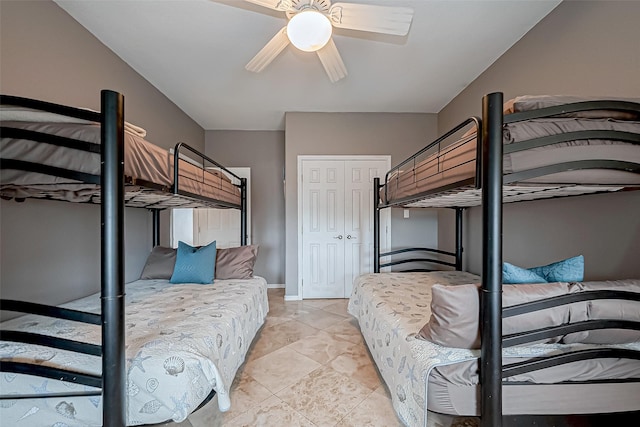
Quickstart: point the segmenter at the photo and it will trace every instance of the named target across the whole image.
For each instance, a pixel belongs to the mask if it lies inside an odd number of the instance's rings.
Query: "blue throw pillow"
[[[208,245],[199,248],[193,247],[179,240],[179,243],[176,254],[176,260],[172,276],[169,282],[174,284],[183,283],[211,284],[213,282],[215,273],[216,247],[216,240]]]
[[[580,255],[575,257],[570,258],[557,262],[548,265],[531,268],[529,270],[545,278],[547,282],[581,282],[584,278],[584,257]]]
[[[547,281],[544,277],[528,269],[523,268],[504,262],[503,265],[503,284],[515,284],[546,283]]]

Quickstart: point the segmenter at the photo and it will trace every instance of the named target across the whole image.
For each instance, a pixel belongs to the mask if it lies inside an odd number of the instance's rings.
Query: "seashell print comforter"
[[[134,425],[158,423],[169,420],[184,421],[213,390],[217,392],[220,411],[227,411],[230,406],[229,388],[257,332],[263,324],[268,311],[266,279],[256,277],[247,280],[216,280],[213,285],[170,284],[167,280],[140,280],[126,285],[126,352],[128,376],[127,403],[127,425]],[[3,425],[54,426],[102,426],[102,398],[90,397],[0,400],[0,417]],[[101,358],[38,346],[0,341],[0,356],[2,360],[25,361],[30,360],[40,364],[63,367],[89,373],[100,373]],[[29,315],[3,322],[3,329],[26,330],[100,345],[101,333],[99,326]],[[0,394],[54,393],[93,390],[89,387],[31,376],[2,373],[0,377]],[[99,293],[64,305],[68,307],[97,313],[100,309]]]
[[[358,320],[361,331],[380,373],[390,392],[394,409],[404,424],[411,427],[437,424],[428,420],[427,390],[429,375],[434,367],[450,365],[479,358],[480,350],[443,347],[429,341],[416,338],[419,331],[429,320],[431,315],[431,288],[434,284],[457,285],[480,282],[480,277],[469,273],[457,271],[436,271],[425,273],[390,273],[364,274],[355,279],[347,311]],[[531,344],[524,346],[516,346],[503,349],[503,358],[525,358],[596,347],[589,344]],[[626,344],[610,345],[609,347],[640,350],[640,342]]]
[[[347,311],[358,320],[362,334],[366,341],[372,356],[390,392],[394,409],[406,426],[427,426],[426,397],[426,379],[430,369],[436,366],[470,359],[478,356],[477,352],[471,350],[447,348],[416,338],[417,333],[430,318],[431,286],[437,283],[454,285],[480,282],[479,277],[468,273],[456,271],[422,273],[390,273],[366,274],[356,278]]]

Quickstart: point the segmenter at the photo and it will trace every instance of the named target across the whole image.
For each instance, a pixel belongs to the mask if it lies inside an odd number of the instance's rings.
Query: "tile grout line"
[[[372,392],[367,395],[359,402],[333,426],[336,426],[342,422],[344,420],[350,415],[361,405],[375,393],[375,388]]]
[[[277,394],[303,380],[318,369],[328,369],[342,376],[346,376],[349,380],[363,388],[362,398],[343,416],[333,426],[339,425],[350,416],[378,391],[380,383],[373,389],[361,381],[335,369],[331,365],[335,360],[341,357],[349,358],[351,353],[356,354],[351,346],[367,345],[359,334],[359,342],[353,342],[353,334],[348,325],[338,326],[344,322],[351,323],[352,317],[348,314],[346,300],[338,299],[334,301],[319,302],[320,308],[301,302],[284,302],[282,295],[273,292],[268,294],[275,295],[269,299],[269,311],[264,319],[267,323],[272,313],[277,315],[278,323],[261,328],[241,367],[243,374],[253,382],[268,391],[269,396],[257,401],[249,400],[243,404],[250,402],[247,408],[243,408],[243,412],[235,414],[232,418],[222,420],[223,426],[235,420],[244,413],[255,411],[267,400],[275,398],[287,409],[287,413],[300,417],[300,421],[305,420],[312,426],[319,427],[312,420],[289,404]],[[317,367],[292,383],[283,387],[275,392],[248,373],[245,368],[272,354],[286,348],[313,362]],[[268,338],[268,334],[275,333],[286,323],[290,324],[295,335],[302,334],[302,336],[294,341],[284,343],[281,347],[275,348],[255,359],[248,361],[251,352],[255,350],[255,344],[262,339]],[[327,343],[324,349],[330,359],[323,363],[319,362],[296,349],[293,345],[317,335],[319,331],[327,334],[339,344]],[[336,321],[322,328],[318,328],[312,319],[305,321],[300,319],[306,315],[311,317],[320,315],[324,315]],[[298,327],[315,329],[310,335],[305,335]],[[242,392],[250,398],[249,387]],[[332,355],[330,350],[339,350],[338,354]],[[337,332],[328,332],[332,327],[336,327]],[[261,349],[270,348],[263,343]],[[346,345],[348,349],[341,349],[340,345]],[[280,343],[281,339],[276,339],[276,345]],[[304,362],[302,366],[309,366],[308,362]],[[307,396],[303,390],[300,396]],[[281,423],[286,420],[279,416]],[[330,306],[332,311],[324,310]],[[267,334],[262,333],[268,328]],[[304,405],[300,408],[307,409]]]

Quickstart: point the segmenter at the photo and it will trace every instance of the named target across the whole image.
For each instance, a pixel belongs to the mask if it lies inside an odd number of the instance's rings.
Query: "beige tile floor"
[[[161,427],[298,427],[394,427],[403,425],[396,415],[387,390],[376,368],[361,334],[357,321],[347,313],[348,299],[307,300],[284,302],[284,289],[268,289],[269,312],[265,323],[255,338],[244,363],[238,371],[230,391],[232,408],[224,414],[218,411],[217,397],[182,423],[164,423]],[[479,419],[467,417],[452,417],[430,413],[428,427],[478,427]]]
[[[296,426],[323,427],[374,426],[387,427],[402,426],[394,411],[387,391],[373,363],[356,321],[347,312],[347,300],[309,300],[284,302],[284,289],[270,289],[268,293],[270,309],[265,324],[256,337],[244,363],[239,370],[230,391],[232,409],[224,414],[218,411],[216,398],[181,424],[169,423],[164,425],[185,427]]]

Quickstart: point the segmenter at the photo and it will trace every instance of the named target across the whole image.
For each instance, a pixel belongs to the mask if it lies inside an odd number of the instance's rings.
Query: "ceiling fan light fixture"
[[[332,25],[328,17],[316,10],[307,10],[296,14],[289,21],[287,28],[287,35],[291,43],[297,48],[303,51],[310,52],[316,51],[324,47],[332,36]]]

